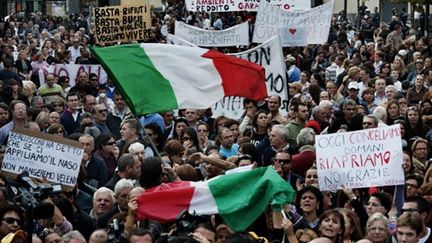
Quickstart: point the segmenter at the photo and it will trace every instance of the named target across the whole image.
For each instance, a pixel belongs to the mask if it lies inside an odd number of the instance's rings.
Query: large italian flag
[[[274,210],[281,210],[285,203],[291,202],[295,192],[289,184],[278,175],[272,167],[262,167],[246,172],[224,175],[208,181],[196,182],[185,181],[163,184],[159,186],[145,191],[142,195],[138,197],[138,204],[137,215],[138,219],[147,218],[163,222],[175,220],[179,213],[187,209],[191,214],[206,215],[219,214],[230,227],[236,231],[240,231],[244,230],[254,222],[265,210],[267,206],[271,203]]]
[[[201,48],[163,44],[131,44],[100,48],[93,48],[94,54],[117,84],[134,114],[139,115],[181,108],[207,108],[217,102],[225,96],[239,96],[257,100],[264,99],[267,95],[264,69],[260,66],[245,60],[226,55],[215,51]]]

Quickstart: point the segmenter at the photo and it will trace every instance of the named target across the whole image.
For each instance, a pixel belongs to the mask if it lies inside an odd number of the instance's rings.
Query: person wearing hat
[[[359,96],[359,86],[358,82],[354,81],[351,81],[348,85],[348,97],[346,98],[354,100],[357,104],[365,107],[365,109],[367,109],[367,105],[366,104]]]
[[[289,54],[286,57],[285,62],[286,62],[288,77],[288,83],[290,83],[295,82],[300,80],[300,76],[301,72],[299,68],[296,65],[296,59],[293,55]]]

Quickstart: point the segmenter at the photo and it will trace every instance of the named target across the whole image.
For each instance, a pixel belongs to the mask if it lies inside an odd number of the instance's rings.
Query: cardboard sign
[[[364,188],[378,186],[387,186],[404,184],[405,180],[402,166],[403,158],[400,129],[400,125],[394,125],[372,129],[367,129],[353,132],[349,132],[321,135],[316,136],[316,152],[318,177],[320,190],[326,191],[334,191],[343,187],[348,188]]]
[[[286,79],[286,66],[284,60],[280,38],[278,36],[274,36],[273,38],[258,46],[244,52],[229,54],[253,62],[260,65],[265,68],[266,78],[266,84],[268,95],[279,95],[282,99],[281,110],[283,114],[285,114],[288,106],[288,95],[287,97],[288,89]],[[214,116],[224,115],[236,119],[240,118],[243,112],[243,97],[224,97],[221,101],[218,102],[212,107]]]
[[[195,45],[205,47],[215,47],[236,46],[240,45],[249,46],[249,22],[245,22],[227,29],[221,30],[207,30],[192,26],[179,21],[175,21],[175,36],[179,37]]]
[[[299,45],[304,46],[310,44],[323,44],[327,41],[331,25],[331,21],[334,3],[334,0],[331,1],[309,10],[295,11],[285,11],[266,2],[261,3],[257,14],[253,36],[253,42],[258,43],[263,43],[275,35],[281,33],[281,28],[283,28],[291,33],[291,38],[302,39],[306,39],[305,43]],[[289,41],[285,40],[286,46],[290,46],[291,45]],[[307,31],[296,31],[302,29]],[[297,37],[297,35],[307,35],[303,36]]]
[[[261,0],[224,0],[220,1],[210,0],[186,0],[185,2],[187,11],[200,12],[222,12],[239,11],[243,11],[256,12],[258,9]],[[311,1],[307,0],[267,0],[265,1],[279,8],[289,11],[303,10],[311,8]]]
[[[58,183],[70,188],[73,188],[77,182],[79,172],[82,158],[84,152],[81,146],[78,142],[56,136],[21,128],[16,128],[10,132],[1,170],[4,172],[19,175],[24,171],[28,172],[29,176],[33,178],[46,179],[51,182]]]
[[[102,44],[124,42],[143,40],[147,37],[147,29],[151,27],[150,8],[148,2],[143,0],[141,4],[133,3],[129,3],[125,5],[118,6],[98,7],[93,9],[93,13],[95,28],[94,32],[95,38],[97,44]]]
[[[45,84],[45,75],[48,73],[54,73],[58,77],[65,76],[69,78],[69,83],[72,88],[77,82],[78,78],[81,71],[85,71],[88,75],[94,73],[98,75],[99,80],[99,84],[103,84],[107,82],[107,78],[108,78],[107,74],[101,65],[92,65],[70,64],[54,64],[43,70],[40,69],[38,74],[41,85]]]

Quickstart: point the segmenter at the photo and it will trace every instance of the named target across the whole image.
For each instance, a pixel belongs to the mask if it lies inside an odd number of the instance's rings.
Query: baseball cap
[[[359,87],[357,82],[353,81],[351,82],[350,82],[348,86],[348,91],[350,89],[354,89],[359,90]]]
[[[292,63],[296,62],[296,58],[290,54],[289,53],[286,57],[285,61],[291,62]]]
[[[4,237],[1,241],[1,243],[10,243],[15,239],[21,239],[26,240],[27,236],[27,234],[26,232],[22,230],[19,230],[14,233],[10,233]]]

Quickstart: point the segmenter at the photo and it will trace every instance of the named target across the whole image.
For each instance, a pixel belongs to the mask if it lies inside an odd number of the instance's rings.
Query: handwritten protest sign
[[[99,84],[103,84],[107,82],[107,78],[108,78],[107,74],[101,65],[92,65],[70,64],[54,64],[56,65],[51,65],[47,68],[43,70],[40,69],[38,74],[39,76],[40,83],[43,84],[45,83],[45,75],[48,73],[54,73],[57,77],[65,76],[69,78],[69,83],[71,87],[75,85],[78,79],[79,74],[81,71],[85,71],[88,74],[94,73],[97,74],[99,80]]]
[[[93,9],[93,13],[95,28],[94,32],[95,34],[95,39],[97,44],[102,44],[143,40],[147,37],[147,28],[151,27],[150,14],[150,8],[148,2],[143,0],[141,4],[134,4],[130,3],[125,5],[118,6],[98,7]]]
[[[231,54],[232,55],[253,62],[262,66],[265,68],[266,78],[266,84],[268,95],[279,95],[282,99],[282,104],[281,109],[286,110],[288,103],[286,79],[286,66],[282,52],[281,41],[278,36],[275,36],[263,44],[244,52]],[[221,101],[217,102],[212,108],[215,116],[223,115],[239,119],[243,112],[243,98],[239,97],[224,97]]]
[[[21,128],[15,128],[9,135],[8,143],[6,149],[1,169],[4,172],[10,173],[18,175],[27,170],[30,177],[43,179],[44,178],[51,182],[58,183],[70,188],[74,186],[77,182],[78,174],[83,154],[83,150],[78,142],[50,135]]]
[[[200,12],[220,12],[239,11],[243,11],[256,12],[258,9],[261,0],[186,0],[185,2],[187,11]],[[310,9],[311,7],[311,1],[301,0],[267,0],[265,1],[275,6],[288,11]]]
[[[288,47],[291,46],[307,46],[307,40],[308,30],[305,28],[281,28],[280,27],[279,32],[282,42],[282,46]]]
[[[226,46],[249,45],[249,22],[245,22],[227,29],[221,30],[206,30],[193,26],[183,23],[185,22],[175,21],[175,36],[182,38],[187,41],[195,45],[205,47],[221,47]]]
[[[402,162],[403,158],[400,129],[400,125],[394,125],[373,129],[369,129],[352,132],[339,133],[316,136],[316,146],[317,166],[319,185],[320,189],[333,191],[339,189],[343,186],[347,188],[362,188],[376,186],[383,186],[405,184],[404,175],[402,167]]]
[[[253,42],[258,43],[263,43],[275,35],[280,33],[280,29],[283,28],[287,29],[292,32],[290,38],[305,38],[303,37],[296,37],[297,35],[306,34],[306,43],[303,43],[303,46],[309,44],[323,44],[327,41],[331,24],[331,20],[334,4],[334,0],[333,0],[309,10],[295,11],[285,11],[266,2],[261,3],[257,14],[253,36]],[[307,31],[297,31],[297,29],[304,29]],[[283,41],[288,44],[291,42]]]
[[[187,41],[180,37],[170,34],[168,34],[166,38],[167,45],[168,44],[179,45],[186,46],[195,47],[197,46]]]

